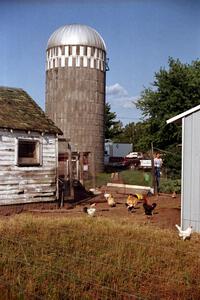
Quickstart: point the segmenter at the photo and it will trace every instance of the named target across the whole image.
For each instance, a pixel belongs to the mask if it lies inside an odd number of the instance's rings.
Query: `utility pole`
[[[83,152],[80,152],[80,156],[79,160],[80,164],[80,182],[83,186]]]
[[[70,197],[74,199],[74,195],[73,182],[73,178],[72,163],[72,156],[71,145],[69,145],[68,148],[68,169],[69,175],[68,173],[69,185],[70,193]]]
[[[154,191],[154,195],[155,193],[156,186],[155,181],[155,174],[154,159],[154,153],[153,142],[151,142],[151,157],[152,171],[152,184]]]
[[[96,188],[96,177],[95,162],[95,156],[94,152],[91,153],[92,157],[92,180],[93,188]]]

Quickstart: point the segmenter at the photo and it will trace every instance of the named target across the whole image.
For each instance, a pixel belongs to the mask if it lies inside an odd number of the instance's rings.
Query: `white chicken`
[[[96,204],[94,203],[88,208],[89,207],[85,207],[84,206],[83,211],[89,215],[89,216],[94,217],[94,216],[96,212]]]
[[[190,239],[192,231],[192,226],[190,226],[185,230],[181,230],[181,227],[176,224],[177,225],[175,225],[179,232],[179,237],[181,237],[184,239],[182,240]]]
[[[108,194],[105,190],[104,195],[104,197],[107,201],[108,199],[111,195],[109,192]]]

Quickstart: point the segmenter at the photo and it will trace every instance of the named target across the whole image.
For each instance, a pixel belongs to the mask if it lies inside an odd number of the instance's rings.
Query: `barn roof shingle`
[[[53,121],[48,118],[43,111],[29,95],[23,90],[18,88],[0,87],[0,127],[3,128],[21,130],[28,130],[41,132],[46,133],[62,134],[62,132],[53,122]]]

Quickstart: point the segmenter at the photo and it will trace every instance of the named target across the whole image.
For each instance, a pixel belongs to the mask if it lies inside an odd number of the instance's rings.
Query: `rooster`
[[[113,196],[112,195],[111,193],[107,199],[108,205],[111,207],[115,207],[116,205],[116,203]]]
[[[96,203],[92,203],[94,204],[90,205],[89,209],[88,207],[85,207],[84,206],[83,211],[89,215],[89,216],[94,217],[94,216],[96,212]]]
[[[147,199],[146,197],[143,197],[143,206],[145,213],[145,215],[149,215],[151,216],[153,215],[153,211],[157,205],[156,203],[148,204]]]
[[[179,232],[179,237],[181,237],[184,239],[182,240],[190,239],[192,232],[192,226],[190,226],[185,230],[181,230],[181,227],[176,224],[177,225],[175,225]]]

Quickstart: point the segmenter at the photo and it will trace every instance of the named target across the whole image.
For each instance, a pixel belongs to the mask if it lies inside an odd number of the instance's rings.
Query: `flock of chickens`
[[[142,200],[145,215],[150,216],[154,215],[153,214],[153,212],[157,204],[156,203],[150,204],[149,204],[145,195],[141,194],[129,194],[126,201],[125,205],[127,208],[128,212],[134,212],[137,207],[139,201],[141,202]],[[109,207],[116,207],[116,203],[117,204],[112,194],[110,193],[105,192],[104,194],[104,198],[105,198],[107,202]],[[86,213],[91,216],[94,216],[96,212],[96,203],[94,203],[89,206],[91,207],[84,207],[83,210]]]
[[[142,202],[143,204],[144,214],[148,216],[153,216],[154,210],[158,204],[154,203],[150,204],[148,203],[146,195],[142,194],[129,194],[126,200],[126,201],[125,205],[128,211],[128,212],[133,213],[137,208],[138,202]],[[186,230],[182,230],[181,227],[176,224],[176,228],[178,229],[179,237],[183,239],[183,240],[190,239],[192,232],[192,226],[189,226]],[[110,193],[105,192],[104,194],[104,198],[105,198],[109,207],[116,207],[116,202],[112,194]],[[84,207],[83,210],[87,214],[92,217],[95,216],[96,212],[96,203],[94,203],[89,206],[91,207]]]

